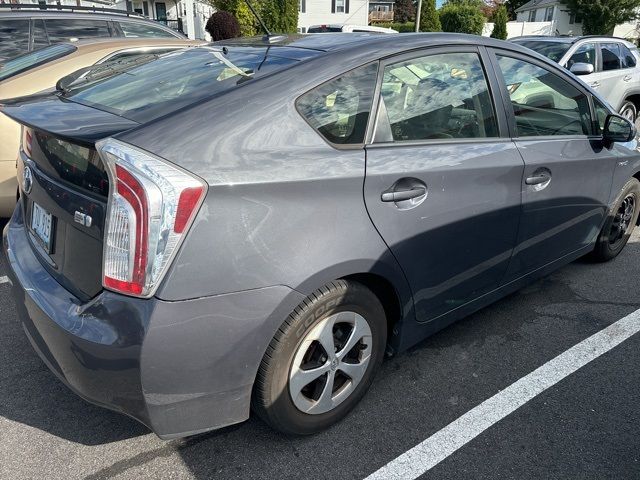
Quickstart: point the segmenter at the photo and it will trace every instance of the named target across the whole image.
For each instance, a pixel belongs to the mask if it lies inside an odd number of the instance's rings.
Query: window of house
[[[335,79],[329,81],[317,87],[303,95],[295,102],[299,111],[308,122],[315,129],[328,141],[335,144],[359,144],[364,142],[365,131],[371,108],[376,79],[377,64],[370,64],[351,71]]]
[[[576,63],[584,63],[591,64],[596,70],[596,45],[593,43],[587,43],[580,45],[572,55],[567,62],[566,68],[569,69]]]
[[[336,13],[345,13],[345,0],[335,0],[335,9]]]
[[[623,66],[620,58],[621,53],[620,50],[620,44],[616,43],[602,43],[601,46],[602,63],[602,67],[603,71],[607,71],[619,69]]]
[[[299,0],[298,4],[299,10],[297,10],[301,13],[305,13],[306,11],[306,0]]]
[[[553,16],[554,8],[552,5],[551,7],[547,7],[545,10],[545,21],[551,21],[553,20]]]
[[[536,10],[534,9],[529,11],[529,17],[528,21],[531,22],[535,22],[536,18]]]
[[[511,101],[516,122],[517,135],[521,137],[534,136],[577,135],[589,135],[591,130],[591,116],[588,98],[580,90],[558,75],[538,66],[520,59],[498,55],[498,61]]]
[[[106,37],[111,37],[110,32],[106,21],[102,21],[85,19],[45,19],[46,27],[50,43],[55,43],[73,41],[87,38]]]
[[[449,53],[431,55],[391,65],[385,68],[381,93],[382,98],[380,115],[386,115],[386,118],[378,119],[379,125],[384,122],[391,138],[377,135],[376,141],[403,141],[437,139],[497,137],[498,132],[495,114],[482,65],[477,53]]]

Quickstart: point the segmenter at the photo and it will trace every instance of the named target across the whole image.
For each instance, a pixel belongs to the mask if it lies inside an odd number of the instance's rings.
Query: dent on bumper
[[[239,422],[248,418],[252,385],[260,362],[271,338],[284,319],[304,297],[284,285],[178,302],[168,302],[157,299],[137,299],[105,291],[84,305],[53,279],[42,266],[31,248],[20,208],[16,208],[12,219],[4,230],[4,248],[10,267],[12,290],[23,327],[35,349],[53,372],[76,393],[94,403],[125,413],[144,423],[162,438],[185,436]]]

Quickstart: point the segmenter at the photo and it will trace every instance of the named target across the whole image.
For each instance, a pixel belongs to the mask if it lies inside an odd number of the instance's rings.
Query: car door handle
[[[408,189],[391,191],[386,191],[382,193],[381,198],[382,202],[398,202],[411,199],[420,197],[426,195],[427,192],[425,187],[413,187]]]
[[[596,88],[600,86],[600,82],[596,81],[594,82],[593,82],[589,85],[593,88]]]
[[[538,175],[534,175],[526,178],[525,180],[525,184],[528,185],[538,185],[546,182],[550,180],[550,175],[546,174],[540,174]]]
[[[627,82],[631,81],[632,77],[631,75],[625,75],[623,78],[624,81]]]

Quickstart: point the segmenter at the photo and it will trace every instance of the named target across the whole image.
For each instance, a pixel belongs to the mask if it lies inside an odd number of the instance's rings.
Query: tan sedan
[[[142,39],[95,40],[56,44],[12,59],[0,67],[0,101],[12,98],[26,96],[55,87],[58,80],[80,69],[94,65],[114,61],[125,61],[147,54],[160,54],[189,46],[201,44],[205,42],[174,39]],[[20,143],[20,126],[4,115],[0,113],[0,217],[9,217],[14,209],[17,196],[16,161]]]

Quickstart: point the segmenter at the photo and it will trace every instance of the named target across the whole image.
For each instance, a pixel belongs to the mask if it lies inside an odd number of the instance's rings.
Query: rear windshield
[[[67,44],[57,44],[39,50],[22,55],[6,62],[0,69],[0,81],[19,74],[30,69],[44,64],[70,54],[76,50],[75,46]]]
[[[516,43],[539,53],[556,62],[559,62],[572,45],[566,42],[540,41],[517,41]]]
[[[342,32],[342,27],[317,26],[313,27],[310,27],[307,31],[307,33],[325,33],[338,32]]]
[[[102,109],[140,123],[146,122],[167,114],[182,107],[196,103],[215,95],[232,89],[255,78],[281,69],[296,62],[296,60],[279,56],[275,52],[279,48],[259,47],[244,47],[224,48],[204,46],[196,48],[191,48],[164,55],[144,64],[118,72],[102,81],[84,86],[80,83],[66,92],[65,97],[75,102]]]

